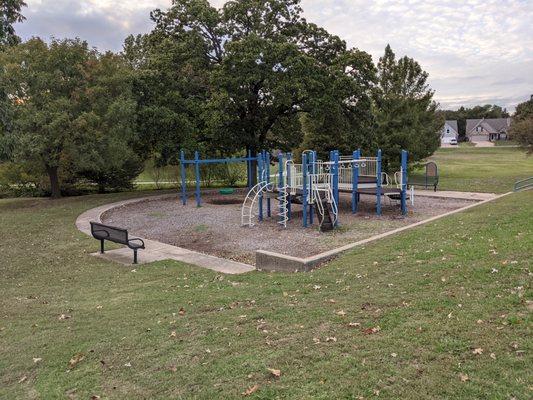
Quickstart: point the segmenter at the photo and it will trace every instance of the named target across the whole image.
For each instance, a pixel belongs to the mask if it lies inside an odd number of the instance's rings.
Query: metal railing
[[[514,186],[514,190],[515,192],[529,189],[533,187],[533,177],[531,177],[521,180],[515,182]]]

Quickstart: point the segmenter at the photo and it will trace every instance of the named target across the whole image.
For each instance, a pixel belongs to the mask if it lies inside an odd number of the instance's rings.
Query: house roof
[[[510,118],[484,118],[482,119],[467,119],[466,124],[466,133],[469,134],[474,131],[476,127],[481,125],[487,133],[495,133],[506,132],[510,124]]]
[[[468,134],[476,128],[483,119],[467,119],[466,122],[466,133]]]
[[[456,132],[458,132],[458,127],[457,120],[446,120],[445,123],[451,127]]]

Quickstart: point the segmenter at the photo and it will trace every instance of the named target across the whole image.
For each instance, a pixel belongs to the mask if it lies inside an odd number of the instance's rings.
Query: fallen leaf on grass
[[[469,376],[467,374],[459,373],[459,377],[461,381],[461,382],[465,382],[469,380]]]
[[[172,331],[169,336],[170,338],[174,338],[178,336],[177,335],[176,331]]]
[[[351,322],[347,325],[350,327],[358,327],[362,324],[355,322]]]
[[[92,400],[100,400],[101,398],[101,397],[97,395],[93,395],[89,398]]]
[[[131,367],[132,366],[131,362],[128,362],[123,365],[126,367]]]
[[[382,329],[378,326],[369,328],[363,330],[363,333],[369,335],[369,334],[373,334],[378,332]]]
[[[337,342],[337,338],[335,337],[326,337],[326,342]]]
[[[268,368],[268,371],[275,377],[280,377],[281,375],[281,370],[270,368]]]
[[[85,358],[85,355],[82,353],[76,353],[69,361],[68,366],[71,370],[72,369]]]
[[[340,316],[345,316],[346,314],[347,313],[343,310],[340,310],[335,313]]]
[[[395,358],[397,357],[397,353],[391,353],[391,355],[394,359]]]
[[[65,314],[61,314],[58,318],[59,320],[63,320],[70,319],[71,317],[71,315]]]
[[[476,348],[471,352],[475,355],[481,355],[483,353],[483,349],[481,348]]]
[[[185,315],[185,310],[182,306],[179,310],[178,314],[182,316]]]
[[[496,359],[496,357],[495,353],[491,353],[490,356],[492,359]]]
[[[36,363],[43,361],[42,360],[42,358],[33,358],[33,362]]]
[[[27,380],[27,376],[22,376],[19,380],[18,382],[19,384],[25,382]]]
[[[169,371],[173,372],[177,372],[177,367],[176,365],[172,365],[168,367]]]
[[[259,385],[255,385],[249,388],[244,392],[243,391],[242,395],[247,396],[251,395],[259,389]]]

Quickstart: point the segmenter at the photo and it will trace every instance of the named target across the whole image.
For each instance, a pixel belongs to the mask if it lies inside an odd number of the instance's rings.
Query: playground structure
[[[330,152],[328,161],[319,160],[315,151],[307,150],[302,153],[301,163],[295,163],[291,153],[280,153],[273,158],[269,152],[263,151],[255,156],[248,153],[247,157],[219,159],[201,159],[197,151],[193,160],[185,159],[183,150],[180,157],[181,175],[181,198],[184,206],[187,200],[185,167],[194,164],[195,172],[195,197],[197,206],[201,206],[200,175],[200,165],[205,164],[224,163],[224,164],[245,162],[247,167],[247,181],[248,191],[241,207],[241,226],[254,226],[256,221],[262,222],[265,217],[272,217],[275,209],[279,225],[286,228],[293,215],[292,204],[302,205],[303,221],[303,228],[314,224],[315,214],[320,231],[331,230],[339,224],[339,203],[340,193],[351,193],[351,213],[356,213],[361,195],[374,195],[376,199],[376,215],[382,215],[382,198],[387,197],[390,201],[399,203],[403,215],[407,214],[407,198],[413,199],[413,191],[408,196],[407,175],[408,152],[403,149],[401,153],[401,169],[391,177],[382,170],[382,157],[380,149],[374,157],[367,156],[363,157],[360,150],[354,151],[351,155],[343,156],[336,150]],[[253,184],[253,162],[257,163],[256,185]],[[277,161],[277,173],[271,173],[272,161]],[[277,202],[274,208],[272,200]]]
[[[271,199],[278,201],[278,223],[285,228],[292,215],[292,204],[301,204],[303,213],[303,227],[313,226],[315,213],[317,217],[319,229],[323,231],[331,230],[338,225],[338,210],[340,193],[350,193],[352,213],[356,213],[361,194],[376,196],[376,213],[381,216],[382,208],[382,196],[400,202],[402,214],[407,214],[407,165],[408,155],[407,151],[402,151],[401,160],[401,170],[394,174],[394,186],[391,178],[382,171],[382,157],[379,149],[376,157],[362,157],[360,151],[354,151],[351,156],[341,156],[338,151],[330,151],[330,161],[318,160],[316,151],[307,150],[302,153],[302,163],[295,163],[290,153],[278,154],[278,174],[270,174],[270,153],[262,152],[258,158],[258,183],[250,189],[243,203],[241,217],[241,225],[253,226],[257,217],[258,221],[262,221],[265,215],[264,204],[266,200],[266,217],[272,217]],[[257,204],[258,210],[257,216],[254,211]]]

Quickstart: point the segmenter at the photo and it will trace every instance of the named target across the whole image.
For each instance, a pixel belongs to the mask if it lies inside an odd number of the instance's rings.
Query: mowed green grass
[[[463,147],[453,148],[441,148],[429,159],[437,163],[440,176],[438,190],[452,190],[474,192],[485,192],[504,193],[513,190],[514,181],[533,176],[533,156],[527,156],[521,148],[499,146],[490,148]]]
[[[115,264],[89,255],[98,249],[98,242],[77,231],[73,223],[81,211],[125,197],[130,194],[91,196],[59,200],[0,200],[0,275],[0,399],[60,398],[87,399],[99,395],[101,399],[167,398],[222,399],[242,398],[246,391],[254,392],[247,398],[328,399],[338,398],[467,399],[524,399],[532,397],[531,282],[533,191],[512,195],[355,250],[313,272],[293,274],[253,272],[235,277],[169,261],[134,267]],[[268,368],[282,371],[280,377],[274,377]],[[81,361],[68,366],[73,357]]]

